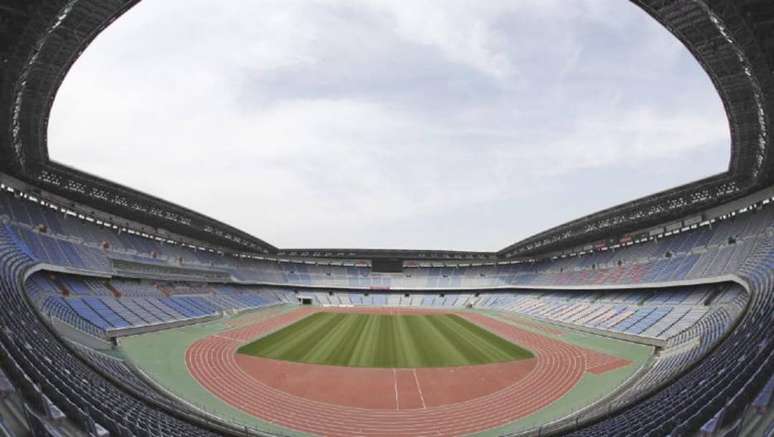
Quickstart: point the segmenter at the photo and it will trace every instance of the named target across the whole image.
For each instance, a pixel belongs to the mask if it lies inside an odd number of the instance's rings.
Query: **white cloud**
[[[567,219],[723,170],[728,162],[728,130],[721,105],[708,79],[677,41],[636,7],[615,2],[547,0],[511,1],[428,0],[409,3],[392,0],[346,0],[229,2],[216,6],[202,0],[143,2],[102,35],[75,66],[55,102],[49,139],[53,158],[211,215],[282,247],[329,246],[440,248],[493,250]],[[689,168],[679,163],[699,153],[703,157]]]

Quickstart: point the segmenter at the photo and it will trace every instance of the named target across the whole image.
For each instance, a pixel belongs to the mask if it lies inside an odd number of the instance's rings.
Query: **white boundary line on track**
[[[393,373],[394,386],[395,396],[396,406],[396,410],[399,410],[399,400],[398,389],[397,376],[397,372],[395,368],[392,369]]]
[[[415,381],[420,398],[422,402],[422,408],[425,409],[427,408],[426,405],[419,381],[417,376],[416,369],[412,369],[412,372],[414,376]]]

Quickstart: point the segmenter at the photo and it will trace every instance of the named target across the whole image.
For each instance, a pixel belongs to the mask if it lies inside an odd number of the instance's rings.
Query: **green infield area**
[[[267,358],[306,363],[357,367],[402,368],[442,367],[482,364],[511,361],[533,357],[530,352],[456,315],[450,314],[426,315],[401,315],[338,313],[321,312],[316,313],[278,331],[240,348],[238,353]]]

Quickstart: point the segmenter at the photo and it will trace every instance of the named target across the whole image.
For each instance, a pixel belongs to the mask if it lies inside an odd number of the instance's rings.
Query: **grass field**
[[[449,314],[427,315],[400,315],[337,313],[320,312],[314,314],[276,332],[240,348],[239,353],[280,360],[317,364],[357,367],[402,368],[444,367],[505,362],[533,357],[531,353],[458,316]]]

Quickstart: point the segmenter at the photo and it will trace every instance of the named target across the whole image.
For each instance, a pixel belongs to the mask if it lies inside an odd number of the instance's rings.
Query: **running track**
[[[463,317],[501,336],[527,348],[535,354],[535,365],[529,373],[503,389],[474,399],[435,407],[400,410],[370,409],[320,402],[293,395],[260,382],[244,371],[237,362],[236,350],[243,344],[296,321],[319,309],[300,309],[252,325],[231,330],[202,339],[191,345],[186,354],[186,361],[190,372],[201,385],[229,404],[265,421],[300,431],[321,435],[350,436],[399,436],[436,435],[441,436],[470,434],[503,425],[533,413],[560,398],[578,382],[586,371],[601,373],[626,365],[628,361],[552,339],[476,313],[458,313]]]

